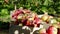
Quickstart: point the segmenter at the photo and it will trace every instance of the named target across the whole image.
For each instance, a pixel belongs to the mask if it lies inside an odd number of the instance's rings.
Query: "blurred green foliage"
[[[43,14],[44,12],[48,12],[50,16],[51,15],[60,17],[60,0],[9,0],[3,1],[5,0],[0,0],[0,20],[5,21],[3,22],[8,22],[9,19],[10,21],[10,11],[14,10],[15,4],[17,8],[17,9],[21,7],[26,8],[24,9],[29,9],[37,13],[38,14]],[[2,19],[4,18],[8,20],[6,20]]]

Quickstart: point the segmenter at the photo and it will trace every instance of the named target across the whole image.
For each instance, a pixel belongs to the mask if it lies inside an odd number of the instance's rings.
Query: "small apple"
[[[48,18],[49,17],[48,14],[45,14],[40,18],[44,21],[46,21]]]
[[[53,24],[56,23],[57,25],[57,20],[55,19],[50,19],[49,23]]]

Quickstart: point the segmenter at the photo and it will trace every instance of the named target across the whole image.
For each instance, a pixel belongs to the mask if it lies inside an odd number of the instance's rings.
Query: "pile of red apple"
[[[47,29],[43,28],[39,30],[39,33],[42,34],[60,34],[60,29],[59,25],[60,27],[60,22],[57,22],[57,20],[55,20],[53,16],[50,16],[46,13],[42,14],[44,15],[40,17],[39,18],[37,13],[33,13],[33,12],[27,9],[17,9],[13,11],[12,15],[12,19],[16,20],[15,21],[14,25],[15,24],[16,25],[20,23],[22,23],[24,27],[25,24],[25,26],[29,26],[34,27],[36,24],[36,27],[39,27],[40,23],[45,22],[46,24],[50,24],[50,25]],[[58,29],[59,29],[59,30],[58,31]]]

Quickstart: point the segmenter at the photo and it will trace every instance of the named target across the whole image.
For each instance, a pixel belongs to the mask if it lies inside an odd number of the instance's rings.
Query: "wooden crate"
[[[13,25],[11,26],[10,26],[9,30],[9,34],[14,34],[14,31],[17,30],[18,30],[19,34],[23,34],[22,33],[26,34],[30,34],[30,31],[25,29],[22,29],[23,26]],[[38,34],[36,30],[34,33],[34,34]],[[29,27],[32,29],[33,29],[33,27]]]

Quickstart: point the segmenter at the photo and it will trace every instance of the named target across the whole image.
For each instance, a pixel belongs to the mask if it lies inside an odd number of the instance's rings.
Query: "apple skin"
[[[46,29],[45,28],[41,28],[39,31],[39,34],[47,34],[46,31]]]
[[[48,24],[50,20],[53,19],[53,16],[48,16],[48,19],[46,21]]]
[[[44,15],[40,18],[44,21],[48,21],[47,20],[49,16],[48,15]]]
[[[47,29],[47,33],[50,34],[57,34],[57,28],[53,27],[55,26],[51,26]]]

